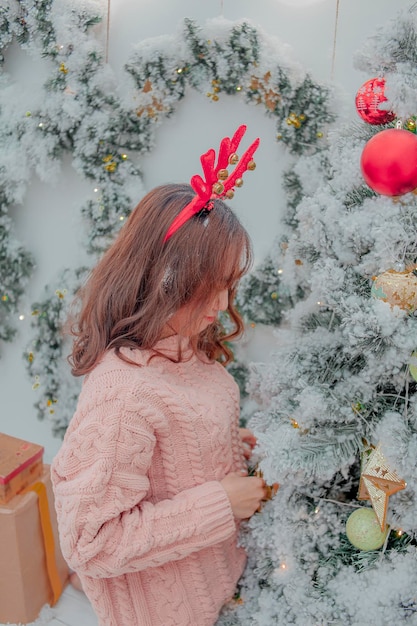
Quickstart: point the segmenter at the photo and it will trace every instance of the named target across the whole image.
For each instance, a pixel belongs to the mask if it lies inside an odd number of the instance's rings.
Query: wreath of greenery
[[[276,119],[276,137],[295,155],[308,154],[318,149],[326,126],[335,119],[329,107],[330,88],[317,83],[289,58],[286,48],[245,20],[233,23],[220,18],[209,21],[203,29],[190,19],[185,19],[178,35],[145,40],[137,45],[125,67],[132,97],[129,103],[119,95],[119,87],[105,59],[104,50],[90,28],[104,19],[102,3],[91,0],[12,0],[0,9],[0,65],[10,42],[16,41],[32,54],[44,56],[50,62],[50,76],[45,84],[43,106],[13,115],[4,98],[0,100],[0,144],[6,147],[0,153],[0,269],[0,339],[10,341],[14,333],[14,317],[34,264],[33,256],[15,240],[9,208],[22,201],[32,170],[44,180],[48,171],[57,172],[63,152],[71,152],[75,169],[84,178],[92,181],[92,195],[81,208],[87,227],[86,247],[93,265],[112,240],[133,207],[144,193],[139,157],[153,149],[157,127],[174,112],[190,86],[217,103],[223,94],[237,94],[248,104],[261,105],[266,114]],[[64,358],[65,348],[61,330],[73,296],[90,268],[67,269],[45,288],[45,296],[32,305],[32,325],[34,336],[24,355],[28,372],[38,396],[35,406],[39,418],[50,420],[54,434],[63,435],[74,410],[79,388],[72,378]],[[19,173],[13,172],[6,148],[19,144]],[[3,72],[1,79],[4,87],[10,84]],[[59,402],[64,392],[66,402]]]

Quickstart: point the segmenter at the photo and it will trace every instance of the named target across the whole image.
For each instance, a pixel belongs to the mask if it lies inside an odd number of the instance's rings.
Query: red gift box
[[[43,468],[43,458],[44,448],[40,445],[28,442],[24,440],[0,433],[0,504],[6,503],[17,494],[21,492],[30,484],[42,475]]]

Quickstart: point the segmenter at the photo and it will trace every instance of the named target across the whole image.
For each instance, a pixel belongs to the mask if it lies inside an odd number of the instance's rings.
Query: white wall
[[[144,38],[174,33],[185,16],[192,18],[203,25],[205,20],[222,15],[231,21],[247,17],[256,27],[292,46],[293,56],[318,80],[328,82],[332,81],[332,63],[335,59],[333,80],[345,93],[343,115],[355,117],[354,98],[359,86],[370,77],[362,75],[352,67],[352,55],[366,38],[374,33],[377,26],[412,4],[407,0],[338,0],[319,0],[313,5],[298,6],[300,0],[258,0],[203,0],[111,0],[108,55],[110,64],[121,78],[133,44]],[[52,437],[49,424],[37,420],[33,406],[36,397],[26,373],[22,353],[30,337],[30,303],[42,296],[43,287],[64,267],[79,265],[84,254],[79,242],[82,225],[77,209],[91,191],[89,184],[78,178],[72,169],[69,156],[63,162],[61,174],[52,185],[33,180],[22,206],[16,207],[14,216],[18,238],[35,254],[37,266],[20,311],[27,315],[20,324],[18,337],[12,344],[3,346],[0,361],[0,378],[2,406],[0,417],[0,431],[45,445],[47,462],[51,460],[61,441]],[[279,175],[288,158],[283,147],[274,141],[274,122],[258,109],[244,105],[236,96],[222,97],[220,102],[214,104],[202,95],[193,92],[180,105],[175,116],[166,122],[158,131],[156,148],[142,162],[145,187],[149,189],[160,182],[186,180],[199,171],[198,155],[210,146],[212,135],[230,134],[241,122],[247,123],[251,132],[261,137],[262,149],[257,156],[258,167],[254,174],[248,177],[241,199],[233,200],[253,238],[257,260],[263,258],[279,227],[279,208],[282,197]],[[21,86],[22,108],[29,111],[48,71],[47,66],[28,57],[14,45],[6,55],[6,69]],[[270,340],[264,333],[247,351],[251,358],[267,359]],[[337,5],[338,11],[336,46],[334,40]],[[99,35],[106,42],[106,32],[103,28]],[[195,128],[202,129],[196,138]]]

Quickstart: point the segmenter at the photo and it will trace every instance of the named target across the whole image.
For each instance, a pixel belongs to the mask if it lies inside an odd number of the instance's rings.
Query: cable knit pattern
[[[177,364],[159,355],[149,360],[150,352],[122,349],[134,364],[126,363],[110,351],[84,382],[76,412],[68,428],[61,448],[52,463],[51,469],[62,551],[71,568],[77,571],[102,626],[213,626],[222,606],[232,597],[245,563],[245,553],[237,545],[238,527],[227,496],[220,482],[228,472],[240,470],[244,463],[238,430],[239,399],[237,384],[220,364],[204,362],[189,352],[190,359]],[[158,343],[157,347],[167,355],[173,354],[179,338],[172,337]]]

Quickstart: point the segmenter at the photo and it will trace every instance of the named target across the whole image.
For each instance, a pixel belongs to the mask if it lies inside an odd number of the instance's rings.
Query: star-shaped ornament
[[[371,500],[372,505],[379,522],[382,531],[385,528],[388,503],[389,496],[401,490],[405,489],[406,483],[395,471],[390,468],[386,459],[381,450],[380,444],[375,447],[368,447],[365,451],[362,457],[362,463],[358,497],[359,500]]]

